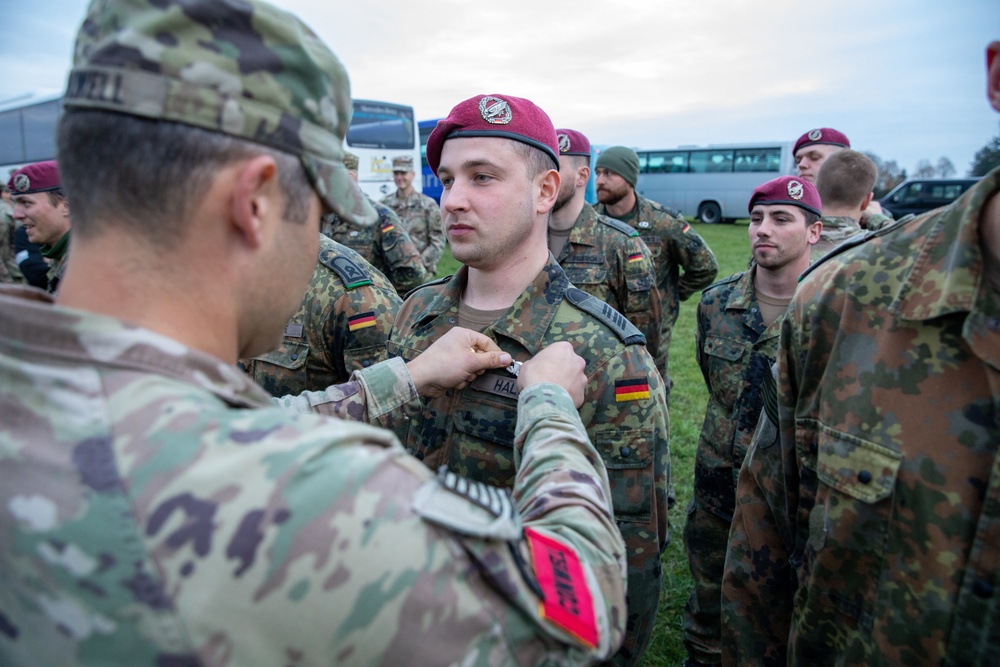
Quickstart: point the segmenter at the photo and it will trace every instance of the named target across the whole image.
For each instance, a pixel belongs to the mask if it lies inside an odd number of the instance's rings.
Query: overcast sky
[[[813,127],[828,126],[846,132],[856,150],[871,151],[912,171],[919,160],[948,157],[963,176],[975,152],[1000,132],[1000,122],[985,100],[985,45],[1000,36],[1000,3],[996,0],[850,0],[804,2],[793,0],[634,0],[630,2],[511,0],[493,4],[466,0],[351,2],[341,0],[279,0],[279,5],[301,16],[331,47],[349,69],[354,97],[410,103],[420,119],[442,117],[459,101],[480,93],[503,93],[530,98],[549,113],[556,125],[582,130],[595,144],[623,144],[644,148],[666,148],[681,145],[794,139]],[[26,92],[63,89],[71,58],[73,37],[86,8],[85,0],[47,0],[39,2],[4,0],[0,28],[0,99]]]

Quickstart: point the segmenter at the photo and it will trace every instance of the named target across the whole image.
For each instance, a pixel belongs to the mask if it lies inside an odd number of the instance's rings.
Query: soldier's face
[[[778,204],[770,205],[757,204],[751,212],[750,223],[748,231],[752,253],[759,266],[771,270],[776,270],[797,262],[807,262],[810,249],[819,239],[821,226],[818,222],[807,226],[804,211],[796,206]]]
[[[14,207],[13,218],[20,221],[24,228],[29,241],[41,245],[55,245],[70,228],[69,208],[65,198],[53,206],[46,192],[38,193],[16,195],[13,199]]]
[[[559,170],[561,182],[559,191],[554,208],[557,211],[564,207],[573,197],[580,182],[581,176],[585,184],[587,179],[582,174],[583,169],[577,156],[560,156],[560,170]]]
[[[844,149],[839,146],[835,146],[827,144],[816,144],[801,148],[795,155],[795,159],[798,170],[798,176],[814,184],[819,170],[824,161],[831,155]]]
[[[603,167],[596,168],[596,190],[597,198],[599,202],[608,206],[612,206],[627,196],[631,188],[630,184],[620,175]]]
[[[393,176],[394,182],[398,190],[407,191],[411,188],[415,176],[415,172],[409,171],[404,172],[400,171],[394,171]]]
[[[513,140],[475,137],[462,137],[447,140],[443,145],[438,174],[443,186],[440,202],[443,222],[453,255],[459,261],[473,268],[486,270],[500,267],[511,258],[523,255],[521,248],[529,242],[537,224],[536,211],[536,179],[529,177],[525,160],[513,149]]]

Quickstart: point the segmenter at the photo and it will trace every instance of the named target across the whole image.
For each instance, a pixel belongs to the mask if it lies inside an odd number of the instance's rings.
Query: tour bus
[[[352,120],[345,141],[348,150],[359,157],[358,182],[363,192],[377,200],[395,190],[392,169],[393,158],[399,156],[410,156],[416,166],[420,159],[417,127],[412,107],[388,102],[360,99],[355,99]],[[418,192],[422,189],[420,181],[414,178],[414,187]]]
[[[376,200],[395,190],[392,173],[392,159],[399,155],[409,155],[417,163],[419,156],[417,131],[412,107],[386,102],[357,99],[354,103],[352,120],[345,142],[347,149],[359,157],[358,181],[363,191]],[[62,94],[29,94],[0,102],[0,176],[5,182],[10,172],[27,164],[56,158],[55,129],[61,110]],[[418,191],[422,188],[415,178],[414,186]]]
[[[778,176],[795,173],[792,142],[762,142],[751,144],[710,145],[706,147],[686,146],[661,150],[638,150],[640,169],[636,190],[642,196],[679,211],[684,215],[698,218],[701,222],[711,224],[749,217],[747,206],[753,190],[759,185]]]
[[[0,178],[5,184],[11,172],[25,165],[41,161],[55,159],[56,154],[55,135],[55,125],[61,112],[61,93],[30,93],[0,101]]]
[[[440,198],[442,190],[442,185],[440,181],[431,169],[427,161],[426,154],[426,145],[428,138],[440,119],[419,120],[420,151],[421,163],[422,167],[421,171],[422,189],[423,194],[431,197],[436,201],[440,203]]]

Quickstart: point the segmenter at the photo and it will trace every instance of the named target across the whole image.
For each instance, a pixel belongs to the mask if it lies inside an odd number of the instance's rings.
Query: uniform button
[[[973,591],[976,596],[985,599],[992,598],[994,591],[993,585],[986,581],[982,580],[976,580],[973,585]]]
[[[869,484],[872,480],[872,476],[871,471],[863,470],[858,473],[857,479],[863,484]]]
[[[447,397],[451,397],[453,393],[454,392],[450,389],[449,389],[445,391],[445,396]]]
[[[449,317],[448,319],[449,323],[454,324],[456,323],[456,319],[453,317]]]
[[[996,333],[1000,332],[1000,317],[990,317],[987,321],[987,325],[990,330]]]
[[[293,360],[297,360],[298,356],[298,355],[294,353],[289,357]]]
[[[363,363],[363,367],[367,367],[366,368],[371,366],[371,361],[369,360],[364,360]]]
[[[416,455],[415,455],[418,460],[423,460],[425,457],[423,452],[417,452]]]
[[[626,446],[621,448],[620,449],[620,453],[622,457],[626,458],[630,457],[633,451],[631,447]]]
[[[467,412],[465,413],[464,414],[464,419],[468,421],[472,419],[472,414],[471,412]]]

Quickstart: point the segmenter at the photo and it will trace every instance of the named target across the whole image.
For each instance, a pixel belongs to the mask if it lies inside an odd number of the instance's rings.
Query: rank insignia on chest
[[[362,313],[349,317],[348,322],[349,330],[354,331],[376,325],[376,319],[375,314],[372,310],[368,312]]]
[[[623,402],[650,398],[649,382],[646,378],[639,379],[626,379],[615,381],[615,394],[616,402]]]
[[[639,228],[643,229],[647,229],[650,227],[650,223],[647,221],[639,221],[636,226]]]

